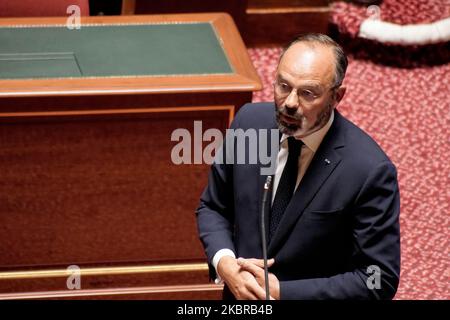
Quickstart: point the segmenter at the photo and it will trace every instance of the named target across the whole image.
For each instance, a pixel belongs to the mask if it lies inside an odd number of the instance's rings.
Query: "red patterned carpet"
[[[410,68],[401,68],[377,64],[368,60],[355,59],[351,57],[345,83],[348,92],[338,108],[341,112],[371,135],[383,148],[398,168],[401,197],[401,231],[402,261],[401,280],[396,299],[450,299],[449,221],[450,205],[450,131],[450,87],[449,83],[450,63],[439,66]],[[252,101],[273,101],[272,81],[281,48],[259,48],[248,50],[264,84],[264,90],[255,94]]]

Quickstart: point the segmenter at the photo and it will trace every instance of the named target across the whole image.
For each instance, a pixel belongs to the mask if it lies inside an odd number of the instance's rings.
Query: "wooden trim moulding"
[[[137,109],[116,109],[94,110],[81,110],[59,111],[46,111],[24,112],[8,112],[0,113],[0,120],[2,119],[40,117],[56,117],[79,116],[106,115],[133,114],[160,113],[187,112],[216,111],[228,111],[228,122],[229,126],[234,118],[235,112],[235,107],[232,105],[225,105],[223,106],[206,106],[168,107],[145,108]]]
[[[187,263],[185,264],[171,264],[147,266],[133,266],[111,267],[80,268],[80,276],[118,275],[148,273],[161,273],[184,272],[189,272],[208,271],[208,265],[205,263]],[[0,280],[34,279],[41,278],[52,278],[67,277],[73,274],[73,271],[65,269],[53,269],[51,270],[40,270],[18,271],[14,271],[0,272]]]
[[[190,292],[221,291],[223,290],[223,285],[205,284],[200,285],[188,285],[166,286],[139,287],[133,288],[96,289],[66,290],[56,291],[16,293],[0,294],[0,300],[31,299],[44,299],[67,298],[78,298],[98,296],[107,296],[147,294],[176,293]]]

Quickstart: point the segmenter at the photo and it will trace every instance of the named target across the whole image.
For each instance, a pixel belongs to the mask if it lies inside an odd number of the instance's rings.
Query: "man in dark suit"
[[[294,40],[283,53],[278,66],[274,85],[275,103],[248,104],[242,107],[234,119],[231,129],[256,130],[280,129],[273,183],[265,223],[267,230],[269,265],[269,284],[271,299],[392,299],[397,289],[400,269],[399,192],[395,167],[378,145],[364,132],[341,115],[335,108],[346,92],[342,84],[348,62],[340,46],[327,36],[319,34],[307,34]],[[218,161],[212,165],[207,186],[202,194],[197,214],[199,234],[207,255],[212,278],[225,283],[224,298],[265,299],[261,238],[259,229],[262,193],[266,176],[261,174],[262,163],[236,163],[235,155],[223,163]],[[249,160],[250,149],[246,143],[243,150],[233,149],[236,153],[243,152]],[[227,153],[227,145],[222,150]]]

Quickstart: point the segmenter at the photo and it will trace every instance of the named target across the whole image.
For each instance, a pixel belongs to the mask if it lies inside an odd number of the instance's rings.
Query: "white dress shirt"
[[[299,169],[295,188],[296,190],[312,160],[326,134],[329,130],[334,120],[334,111],[333,111],[327,123],[320,129],[303,138],[298,138],[294,136],[297,139],[301,140],[303,143],[300,156],[298,160]],[[288,145],[287,138],[290,136],[283,134],[280,141],[280,147],[277,158],[272,195],[272,203],[274,200],[277,188],[288,157]],[[221,279],[217,271],[217,265],[222,257],[227,256],[236,257],[232,250],[226,248],[218,251],[213,258],[212,263],[216,271],[217,277],[215,281],[217,284],[221,282]]]

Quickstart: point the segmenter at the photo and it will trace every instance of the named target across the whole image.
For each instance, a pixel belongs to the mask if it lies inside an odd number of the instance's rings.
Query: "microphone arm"
[[[271,188],[272,176],[268,176],[264,185],[261,214],[260,227],[262,246],[264,265],[265,288],[266,296],[266,300],[270,300],[269,284],[268,275],[267,249],[265,221],[265,209],[267,200],[268,192]]]

